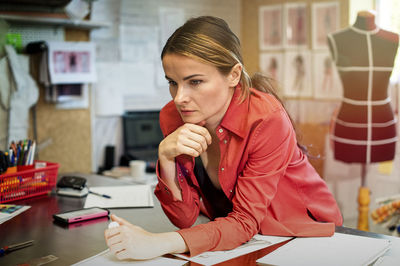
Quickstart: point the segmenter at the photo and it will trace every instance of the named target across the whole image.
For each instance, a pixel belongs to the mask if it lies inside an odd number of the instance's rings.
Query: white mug
[[[135,179],[141,179],[145,177],[146,167],[146,162],[143,160],[133,160],[129,162],[130,168],[130,175]]]

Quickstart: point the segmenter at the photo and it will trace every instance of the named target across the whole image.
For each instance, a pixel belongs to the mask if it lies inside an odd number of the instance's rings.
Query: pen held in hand
[[[104,194],[99,193],[92,191],[89,190],[89,193],[99,196],[106,198],[111,199],[111,196]]]

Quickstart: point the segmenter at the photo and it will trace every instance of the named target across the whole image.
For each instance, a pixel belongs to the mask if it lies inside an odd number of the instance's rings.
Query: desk
[[[45,265],[69,265],[99,253],[107,249],[103,234],[109,223],[108,218],[94,220],[70,225],[69,227],[63,227],[53,223],[52,214],[82,208],[84,204],[85,198],[75,198],[58,196],[53,193],[49,195],[18,201],[14,204],[30,205],[31,208],[10,220],[0,225],[0,246],[27,241],[31,239],[35,241],[33,246],[18,250],[0,258],[0,265],[15,265],[31,261],[33,259],[51,255],[58,257],[58,259]],[[154,200],[155,208],[115,209],[110,211],[151,232],[163,232],[177,230],[163,213],[158,200]],[[277,248],[278,246],[269,247],[234,259],[218,265],[256,265],[256,260]],[[87,178],[89,186],[106,186],[128,184],[126,182],[105,177],[92,175],[80,175]],[[335,230],[344,233],[355,234],[373,237],[388,238],[398,241],[397,250],[392,252],[400,255],[400,239],[388,236],[375,234],[346,228],[339,227]],[[204,218],[195,223],[207,222]],[[199,265],[193,262],[186,265]]]

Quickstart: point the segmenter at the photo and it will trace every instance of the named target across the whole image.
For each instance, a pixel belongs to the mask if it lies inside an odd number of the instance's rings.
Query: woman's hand
[[[114,215],[111,215],[111,219],[119,223],[118,227],[105,230],[105,240],[111,252],[120,260],[130,259],[137,260],[142,260],[154,258],[168,253],[177,252],[185,252],[187,249],[186,245],[180,235],[175,232],[156,234],[148,232],[140,227],[134,225],[125,220]]]
[[[159,148],[159,159],[165,159],[169,161],[173,161],[178,155],[185,154],[194,157],[198,156],[202,153],[207,150],[208,145],[210,145],[212,139],[210,134],[206,128],[200,125],[186,123],[177,129],[169,135],[160,143]]]

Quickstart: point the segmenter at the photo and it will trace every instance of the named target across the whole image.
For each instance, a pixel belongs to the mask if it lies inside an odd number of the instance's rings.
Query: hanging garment
[[[5,47],[8,60],[12,75],[12,80],[11,84],[14,84],[15,88],[11,94],[10,103],[8,137],[9,140],[18,140],[27,138],[28,127],[29,123],[28,116],[30,107],[34,105],[37,101],[39,96],[38,88],[35,82],[29,74],[29,57],[24,55],[18,55],[13,47],[7,44]]]

